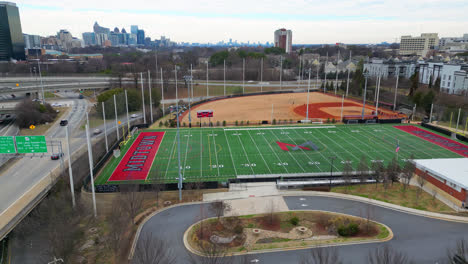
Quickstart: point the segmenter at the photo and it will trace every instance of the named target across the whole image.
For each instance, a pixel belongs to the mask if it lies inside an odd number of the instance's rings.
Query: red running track
[[[148,177],[153,162],[165,133],[166,132],[141,132],[133,143],[112,174],[108,181],[110,182],[115,181],[121,181],[144,180]]]
[[[468,157],[468,146],[465,145],[458,142],[441,136],[431,132],[425,130],[415,126],[393,126],[396,128],[416,136],[430,142],[449,150],[458,154],[465,157]]]

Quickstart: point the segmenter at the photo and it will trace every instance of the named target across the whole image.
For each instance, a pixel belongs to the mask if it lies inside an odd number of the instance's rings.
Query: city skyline
[[[312,0],[306,4],[299,0],[287,3],[260,1],[253,3],[241,1],[234,3],[226,1],[214,5],[206,3],[194,3],[189,1],[182,3],[164,3],[164,7],[157,3],[149,3],[139,0],[133,1],[130,7],[127,2],[120,0],[111,2],[107,1],[93,2],[87,0],[77,3],[70,1],[59,2],[48,0],[42,1],[40,5],[27,0],[15,1],[19,7],[22,20],[23,32],[29,34],[36,34],[44,36],[56,34],[59,29],[67,29],[75,36],[81,37],[81,33],[90,31],[95,21],[106,27],[112,28],[116,27],[129,29],[131,25],[138,25],[146,31],[146,35],[152,38],[167,36],[177,42],[215,43],[221,40],[235,39],[241,42],[272,42],[272,32],[278,28],[288,28],[294,31],[294,44],[316,44],[342,42],[351,44],[366,43],[395,42],[402,35],[418,35],[423,32],[438,32],[440,37],[462,35],[468,26],[468,19],[465,15],[467,8],[463,1],[453,0],[444,2],[436,0],[430,2],[419,0],[408,3],[401,1],[354,1],[342,0],[327,4]],[[318,16],[316,10],[321,10]],[[42,23],[37,23],[38,18]]]

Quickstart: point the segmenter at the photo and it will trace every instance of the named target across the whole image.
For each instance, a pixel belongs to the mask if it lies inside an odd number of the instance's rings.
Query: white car
[[[133,114],[129,117],[133,118],[137,118],[139,116],[137,114]]]
[[[103,132],[99,129],[95,129],[93,132],[94,135],[98,135],[99,134]]]

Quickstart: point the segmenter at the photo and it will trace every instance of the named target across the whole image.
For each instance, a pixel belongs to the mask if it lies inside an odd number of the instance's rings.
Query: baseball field
[[[178,154],[181,161],[180,170],[185,182],[217,181],[222,182],[238,178],[272,178],[329,175],[331,167],[331,157],[335,157],[332,168],[334,172],[342,172],[344,164],[349,163],[355,170],[361,158],[365,157],[369,165],[378,162],[386,163],[397,157],[401,165],[412,155],[418,159],[443,158],[457,158],[468,157],[468,146],[462,143],[413,125],[382,125],[378,124],[348,125],[325,124],[321,125],[246,127],[225,127],[180,129],[180,146],[177,145],[177,129],[162,129],[141,131],[122,147],[120,156],[111,158],[96,178],[96,184],[116,184],[131,183],[150,184],[155,182],[176,183],[178,176]]]

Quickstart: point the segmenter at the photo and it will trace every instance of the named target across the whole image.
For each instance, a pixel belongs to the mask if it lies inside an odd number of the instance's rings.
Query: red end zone
[[[449,150],[465,157],[468,157],[468,146],[459,143],[455,141],[438,135],[420,128],[413,126],[393,126],[396,128],[416,136],[430,142]]]
[[[150,170],[151,166],[156,155],[165,132],[141,132],[133,143],[112,174],[108,181],[118,181],[141,180],[146,180]]]

